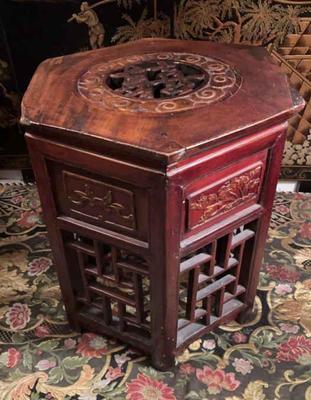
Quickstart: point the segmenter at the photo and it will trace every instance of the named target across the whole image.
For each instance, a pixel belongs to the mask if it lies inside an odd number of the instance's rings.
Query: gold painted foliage
[[[247,44],[262,45],[272,42],[277,45],[283,41],[286,35],[299,32],[299,17],[304,13],[311,10],[309,7],[276,4],[271,0],[208,0],[181,0],[176,7],[175,34],[176,38],[187,39],[195,38],[213,40],[223,42],[231,42]],[[147,12],[145,9],[140,19],[136,22],[128,15],[122,16],[128,24],[118,28],[116,34],[113,38],[113,42],[122,42],[148,36],[159,36],[166,37],[169,33],[167,16],[161,16],[157,19],[147,18]]]
[[[31,290],[29,290],[29,283],[27,278],[24,278],[22,272],[26,271],[27,265],[27,257],[26,259],[27,252],[23,251],[18,251],[11,253],[6,253],[0,256],[0,273],[1,277],[0,284],[0,304],[8,304],[13,301],[17,301],[27,293],[31,293]]]
[[[19,250],[17,251],[11,252],[0,255],[0,266],[1,270],[6,270],[9,268],[16,268],[21,272],[26,272],[27,270],[27,262],[28,252],[25,250]]]
[[[129,41],[137,40],[146,37],[167,37],[169,33],[169,18],[161,13],[157,19],[147,18],[148,12],[146,8],[142,12],[141,16],[137,22],[134,21],[130,15],[124,14],[123,18],[128,24],[117,28],[117,32],[112,38],[112,42],[116,42],[123,43]]]
[[[12,271],[6,271],[1,279],[0,286],[0,304],[8,304],[13,301],[18,301],[21,297],[20,298],[21,293],[29,293],[29,287],[28,280],[22,277],[22,275],[18,273],[16,269]]]
[[[307,337],[311,337],[311,279],[308,279],[302,282],[297,282],[295,285],[295,292],[292,298],[285,299],[276,306],[274,311],[277,318],[281,320],[288,321],[295,321],[299,323],[303,328]]]
[[[263,381],[259,380],[257,380],[249,383],[244,391],[242,397],[235,396],[231,397],[226,397],[225,400],[266,400],[266,397],[263,391],[263,388],[267,388],[268,384]]]

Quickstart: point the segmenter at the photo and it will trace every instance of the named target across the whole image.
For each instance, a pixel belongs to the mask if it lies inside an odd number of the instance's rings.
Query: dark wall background
[[[26,148],[23,138],[23,133],[18,123],[19,115],[20,101],[37,66],[44,59],[74,52],[86,50],[90,48],[87,24],[66,21],[75,13],[79,13],[81,1],[77,0],[0,0],[0,168],[23,168],[30,167]],[[110,45],[112,37],[117,27],[122,24],[122,16],[124,12],[130,12],[131,17],[135,19],[139,15],[141,6],[150,7],[146,2],[139,4],[135,1],[112,1],[94,8],[99,19],[105,19],[105,35],[104,46]],[[90,1],[90,5],[97,3]]]

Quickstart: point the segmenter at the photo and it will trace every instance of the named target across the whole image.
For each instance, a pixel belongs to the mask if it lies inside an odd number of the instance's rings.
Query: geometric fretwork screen
[[[243,307],[243,295],[247,283],[249,268],[254,248],[254,242],[257,222],[254,221],[246,225],[235,229],[205,245],[196,251],[188,255],[181,260],[180,269],[179,312],[177,346],[181,346],[193,336],[200,334],[209,327],[210,329],[224,321],[227,315]]]
[[[121,332],[131,332],[142,339],[150,339],[151,331],[150,292],[150,277],[148,263],[139,256],[130,253],[120,248],[67,231],[63,231],[63,239],[66,247],[67,261],[70,266],[76,301],[80,312],[101,321],[105,325]],[[177,348],[187,342],[192,338],[226,321],[226,317],[231,313],[243,307],[243,295],[248,282],[249,268],[253,254],[257,220],[244,226],[235,228],[226,234],[211,241],[192,253],[182,258],[180,263],[178,328],[177,339]]]
[[[144,338],[150,337],[150,288],[149,269],[147,263],[140,257],[114,246],[110,246],[100,241],[80,236],[66,231],[64,235],[64,242],[67,248],[68,262],[73,263],[77,274],[76,278],[75,297],[80,306],[80,310],[101,319],[104,324],[122,332],[131,331]]]

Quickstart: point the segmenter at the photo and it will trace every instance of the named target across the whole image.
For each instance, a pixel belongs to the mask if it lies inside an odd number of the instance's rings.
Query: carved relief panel
[[[71,211],[79,216],[84,215],[92,218],[96,221],[101,221],[113,225],[120,225],[132,230],[135,229],[135,216],[133,194],[131,191],[108,184],[66,171],[63,171],[63,177],[64,185],[67,199],[70,205]]]
[[[84,222],[94,226],[102,228],[148,242],[148,220],[149,210],[148,191],[144,188],[134,184],[119,180],[117,176],[113,177],[103,171],[102,174],[95,173],[60,162],[55,162],[50,159],[47,163],[56,205],[58,216],[70,217],[74,219],[79,223]]]
[[[262,181],[264,176],[265,164],[265,160],[259,160],[257,155],[257,160],[253,158],[248,163],[244,161],[237,163],[235,174],[230,174],[226,169],[207,177],[200,187],[195,187],[191,188],[186,196],[186,230],[191,231],[197,228],[204,227],[211,221],[214,223],[216,218],[222,218],[230,211],[238,211],[258,202],[259,198]]]

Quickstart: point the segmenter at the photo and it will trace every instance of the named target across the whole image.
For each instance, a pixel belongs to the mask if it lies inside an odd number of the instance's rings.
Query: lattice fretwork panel
[[[181,346],[192,338],[202,334],[204,330],[211,329],[225,321],[233,313],[243,308],[243,295],[246,290],[250,269],[254,246],[255,235],[257,222],[255,221],[244,226],[237,228],[223,236],[209,243],[182,259],[180,266],[180,292],[177,346]]]
[[[311,55],[311,18],[299,18],[299,31],[295,33],[291,33],[286,36],[283,42],[279,45],[278,49],[278,53],[285,57],[290,56],[296,56],[301,57]]]
[[[283,71],[287,74],[290,85],[296,89],[306,102],[306,107],[299,113],[294,115],[289,121],[289,125],[287,135],[287,139],[295,144],[302,144],[307,138],[309,134],[311,127],[311,83],[309,79],[305,76],[297,71],[297,69],[287,60],[275,51],[272,51],[271,55],[272,55],[275,61],[279,64]]]
[[[64,240],[67,248],[67,254],[70,254],[68,262],[73,264],[77,275],[75,281],[75,295],[81,311],[101,319],[105,325],[121,331],[133,332],[145,338],[150,336],[150,290],[149,269],[146,261],[140,257],[114,246],[108,245],[102,242],[66,232]]]

